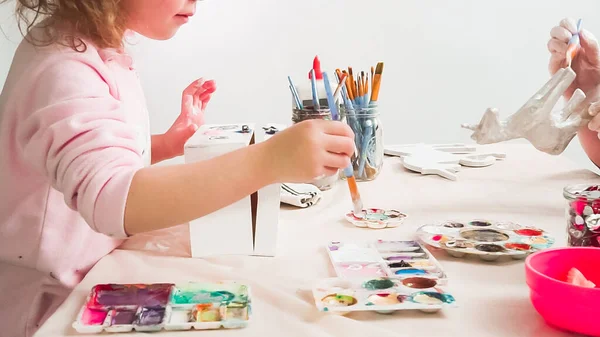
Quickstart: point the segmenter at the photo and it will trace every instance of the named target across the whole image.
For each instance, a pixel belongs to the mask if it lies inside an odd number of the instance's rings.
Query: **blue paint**
[[[396,271],[395,274],[398,275],[422,275],[427,273],[424,270],[420,269],[409,268],[411,269],[401,269]]]

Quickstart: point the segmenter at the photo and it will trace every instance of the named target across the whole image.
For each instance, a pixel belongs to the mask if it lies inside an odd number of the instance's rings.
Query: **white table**
[[[372,313],[355,313],[343,317],[316,311],[310,289],[315,280],[335,276],[324,246],[329,240],[412,239],[415,231],[423,223],[452,219],[489,218],[493,220],[507,220],[539,226],[556,237],[556,246],[564,246],[566,242],[566,227],[562,189],[566,185],[600,180],[594,173],[581,169],[563,157],[554,157],[535,151],[530,145],[505,145],[492,147],[507,152],[507,159],[487,168],[464,168],[459,174],[459,181],[453,182],[434,176],[423,176],[406,171],[399,163],[399,158],[387,158],[381,176],[372,182],[358,184],[366,206],[398,209],[410,215],[403,226],[395,229],[375,230],[357,228],[344,221],[342,215],[351,208],[348,189],[343,182],[327,193],[321,203],[308,209],[285,208],[281,213],[278,256],[274,258],[229,256],[200,259],[157,256],[144,252],[117,250],[99,262],[59,309],[40,329],[37,336],[71,336],[77,334],[70,326],[93,284],[111,282],[132,283],[206,281],[233,279],[249,283],[253,290],[253,320],[247,329],[227,331],[201,331],[160,333],[159,336],[331,336],[361,337],[370,336],[539,336],[550,337],[571,335],[549,328],[530,305],[522,261],[495,263],[482,262],[477,259],[458,259],[450,257],[441,251],[434,252],[449,275],[449,289],[457,299],[459,307],[432,314],[417,312],[403,312],[387,315]],[[133,333],[119,336],[137,335]]]

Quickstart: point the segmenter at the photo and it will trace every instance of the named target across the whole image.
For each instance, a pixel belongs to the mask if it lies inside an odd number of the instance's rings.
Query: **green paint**
[[[208,291],[188,291],[178,289],[173,292],[171,300],[173,304],[191,304],[214,303],[227,303],[232,300],[236,296],[232,293],[227,291],[216,291],[212,292]]]
[[[365,289],[372,290],[377,290],[386,289],[390,288],[394,286],[394,282],[388,279],[374,279],[364,283],[363,286]]]
[[[171,294],[170,302],[174,305],[205,304],[206,303],[217,303],[227,305],[231,304],[233,302],[244,306],[248,304],[248,290],[246,286],[222,284],[190,283],[184,286],[177,286]]]

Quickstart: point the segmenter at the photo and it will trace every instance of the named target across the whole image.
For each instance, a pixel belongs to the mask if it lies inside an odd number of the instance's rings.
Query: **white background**
[[[547,69],[549,54],[546,46],[550,30],[564,17],[583,18],[585,28],[600,37],[600,2],[596,0],[505,0],[499,1],[477,0],[430,1],[424,0],[206,0],[198,3],[197,15],[170,41],[154,41],[138,38],[132,48],[147,96],[153,132],[165,132],[179,112],[181,91],[193,80],[200,77],[216,79],[218,87],[207,112],[207,123],[236,122],[265,122],[290,123],[291,100],[286,77],[291,74],[296,83],[306,80],[314,55],[319,55],[325,70],[348,67],[367,70],[378,61],[385,61],[380,103],[386,143],[441,142],[470,142],[470,132],[459,127],[462,122],[478,122],[487,107],[497,107],[503,117],[514,112],[545,83],[549,76]],[[0,24],[5,34],[0,37],[0,86],[4,82],[15,48],[21,39],[11,14],[14,2],[0,6]],[[564,154],[586,167],[591,167],[576,138]]]

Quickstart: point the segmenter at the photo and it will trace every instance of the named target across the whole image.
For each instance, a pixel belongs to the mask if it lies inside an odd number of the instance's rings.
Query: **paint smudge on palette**
[[[342,278],[347,278],[352,279],[361,278],[365,278],[384,277],[388,275],[387,269],[384,264],[380,263],[340,263],[335,265],[336,269]]]
[[[514,259],[523,259],[528,255],[538,250],[549,248],[554,243],[554,239],[549,236],[541,229],[530,226],[523,226],[517,223],[502,221],[493,221],[478,219],[465,222],[457,222],[466,225],[462,227],[458,226],[448,226],[448,222],[430,225],[425,225],[418,229],[417,234],[420,241],[431,246],[445,250],[451,255],[457,257],[463,257],[467,255],[475,255],[486,261],[495,261],[504,256],[508,256]]]
[[[92,289],[73,326],[79,333],[100,333],[104,331],[113,333],[135,331],[146,332],[159,331],[163,329],[174,330],[233,328],[242,328],[247,326],[251,311],[251,304],[248,287],[234,282],[223,282],[219,283],[190,283],[181,285],[169,284],[105,284],[97,285]]]
[[[396,210],[388,210],[376,208],[369,208],[358,214],[354,213],[353,211],[346,214],[346,220],[358,227],[365,228],[379,229],[396,227],[402,224],[407,215]]]

